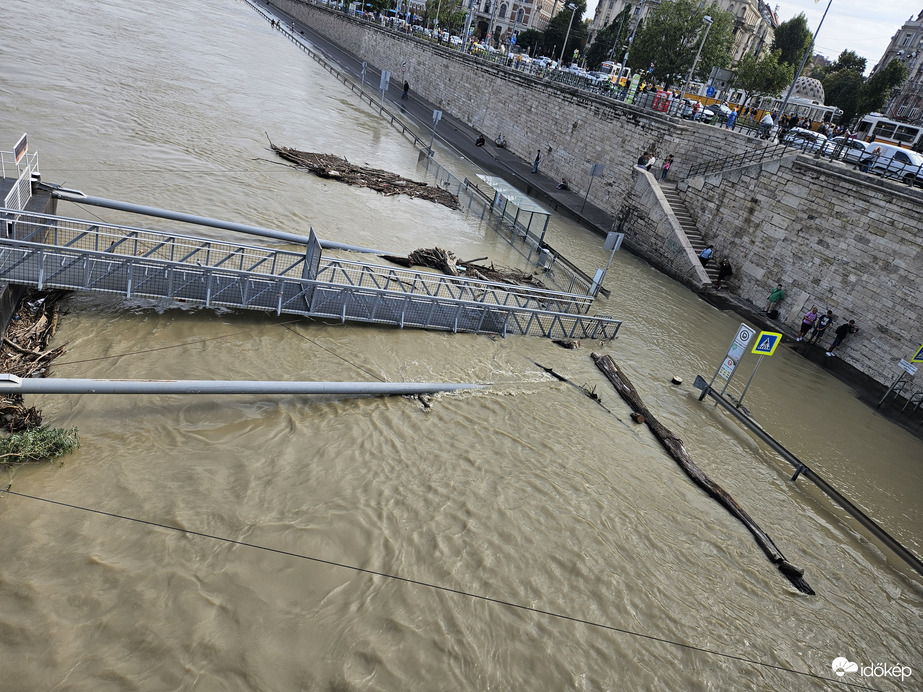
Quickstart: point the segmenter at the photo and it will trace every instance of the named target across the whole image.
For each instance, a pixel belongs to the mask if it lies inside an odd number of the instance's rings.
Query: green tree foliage
[[[632,7],[629,3],[613,20],[610,24],[597,34],[592,44],[586,50],[586,63],[589,69],[596,70],[604,62],[609,60],[620,63],[624,54],[631,28],[630,26]]]
[[[879,110],[886,104],[892,89],[900,86],[906,81],[908,74],[908,69],[901,60],[892,59],[885,68],[879,70],[866,81],[859,90],[857,111],[861,115]]]
[[[747,53],[741,58],[736,71],[735,86],[745,91],[748,97],[761,96],[778,96],[784,88],[791,84],[794,78],[794,66],[780,62],[780,51],[776,50],[765,55],[758,59],[751,53]]]
[[[839,120],[843,123],[850,123],[857,114],[859,94],[864,82],[862,75],[866,66],[866,59],[859,56],[852,50],[844,50],[835,62],[816,71],[811,75],[821,81],[824,89],[826,105],[836,106],[844,112]]]
[[[813,38],[811,33],[807,26],[806,16],[802,13],[797,16],[779,25],[775,32],[774,38],[770,51],[780,50],[781,54],[780,61],[798,67]]]
[[[637,32],[629,54],[628,64],[638,70],[645,70],[653,63],[653,81],[666,86],[682,85],[694,63],[706,26],[702,19],[709,15],[713,21],[697,67],[697,75],[708,75],[713,67],[726,67],[730,65],[733,40],[734,15],[717,7],[716,3],[704,9],[694,0],[676,0],[672,2],[663,2],[653,10]]]
[[[536,57],[540,55],[542,46],[544,41],[544,33],[533,29],[531,29],[517,33],[517,45],[521,50],[526,51],[531,55]]]
[[[581,20],[586,8],[586,2],[582,0],[574,3],[577,9],[573,11],[573,22],[571,26],[572,11],[567,7],[568,2],[549,23],[544,33],[543,54],[556,59],[560,57],[565,38],[567,36],[567,45],[564,50],[564,64],[569,63],[575,49],[582,51],[588,32],[586,24]],[[568,35],[568,26],[572,27]]]
[[[857,113],[858,105],[858,96],[863,84],[863,79],[860,72],[853,70],[840,70],[826,77],[822,84],[824,88],[826,105],[835,106],[844,111],[839,121],[844,124],[851,122]]]
[[[817,68],[812,71],[810,76],[823,82],[829,76],[837,72],[844,70],[850,70],[858,72],[861,75],[865,71],[867,63],[866,58],[861,57],[852,50],[844,50],[835,62]]]

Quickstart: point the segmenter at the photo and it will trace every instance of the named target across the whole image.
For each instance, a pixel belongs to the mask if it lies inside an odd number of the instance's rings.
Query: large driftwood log
[[[593,353],[591,356],[599,369],[604,373],[624,400],[631,406],[634,411],[642,415],[650,430],[694,483],[722,505],[748,529],[766,555],[800,592],[811,595],[815,593],[803,578],[803,571],[790,563],[784,556],[771,539],[738,503],[719,485],[710,479],[692,460],[683,443],[650,412],[628,378],[611,357]]]

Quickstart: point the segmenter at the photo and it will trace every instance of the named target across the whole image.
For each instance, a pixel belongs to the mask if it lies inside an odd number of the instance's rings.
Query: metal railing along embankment
[[[591,297],[323,257],[315,238],[302,253],[41,214],[29,214],[3,209],[14,217],[12,237],[0,238],[0,281],[34,286],[196,302],[205,306],[270,311],[332,319],[459,332],[536,335],[545,337],[611,339],[622,322],[607,316],[587,316]]]

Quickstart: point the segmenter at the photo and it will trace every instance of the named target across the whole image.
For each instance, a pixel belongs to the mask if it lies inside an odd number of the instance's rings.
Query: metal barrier
[[[209,307],[263,310],[335,319],[442,330],[501,334],[516,333],[558,338],[612,339],[622,322],[607,316],[585,316],[592,301],[590,297],[341,260],[319,260],[319,245],[294,252],[40,214],[24,214],[15,210],[1,209],[14,218],[14,238],[0,238],[0,281],[35,286],[197,302]]]

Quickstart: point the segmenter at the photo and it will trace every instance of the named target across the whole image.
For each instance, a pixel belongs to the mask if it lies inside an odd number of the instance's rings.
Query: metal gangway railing
[[[17,162],[15,152],[0,151],[0,177],[8,178],[7,173],[16,173],[16,179],[3,201],[4,208],[19,210],[24,210],[31,197],[31,183],[33,176],[39,176],[38,157],[37,152],[28,153]]]
[[[331,319],[460,332],[537,335],[542,337],[612,339],[622,322],[607,316],[588,316],[592,297],[320,256],[321,247],[312,230],[309,244],[295,251],[240,244],[221,240],[0,208],[12,220],[13,237],[0,237],[0,281],[45,288],[58,288],[198,303],[208,307],[259,310]]]

